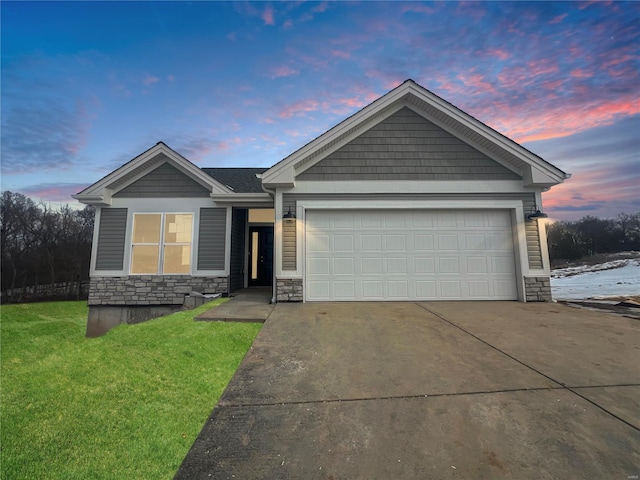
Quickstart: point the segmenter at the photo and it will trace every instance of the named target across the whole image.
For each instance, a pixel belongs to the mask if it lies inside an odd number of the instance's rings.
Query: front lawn
[[[260,329],[260,324],[242,323],[194,322],[193,317],[211,307],[211,303],[192,311],[182,312],[136,325],[121,325],[99,338],[84,338],[87,310],[85,302],[58,302],[2,306],[1,314],[1,389],[0,438],[1,444],[0,479],[151,479],[172,478],[220,396]]]

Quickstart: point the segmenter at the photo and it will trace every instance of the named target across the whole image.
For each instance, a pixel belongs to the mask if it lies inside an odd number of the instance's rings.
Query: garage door
[[[510,213],[505,210],[480,211],[476,210],[455,211],[411,210],[377,210],[373,211],[327,210],[306,210],[306,261],[305,298],[309,301],[444,300],[517,300],[515,261]]]

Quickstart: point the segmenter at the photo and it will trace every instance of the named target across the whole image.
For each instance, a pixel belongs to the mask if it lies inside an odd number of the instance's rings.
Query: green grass
[[[99,338],[85,339],[87,308],[85,302],[58,302],[2,306],[1,313],[1,390],[0,437],[1,447],[0,476],[3,480],[18,479],[151,479],[172,478],[227,384],[260,329],[261,324],[209,322],[194,322],[193,317],[211,307],[211,303],[192,311],[182,312],[136,325],[121,325]]]

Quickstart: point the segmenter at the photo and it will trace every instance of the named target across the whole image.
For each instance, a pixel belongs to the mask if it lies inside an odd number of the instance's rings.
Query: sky
[[[200,167],[269,167],[409,78],[570,174],[571,179],[543,194],[544,210],[554,219],[573,220],[589,215],[607,218],[640,210],[640,3],[625,2],[46,2],[1,2],[1,188],[51,203],[75,204],[71,196],[162,140]]]

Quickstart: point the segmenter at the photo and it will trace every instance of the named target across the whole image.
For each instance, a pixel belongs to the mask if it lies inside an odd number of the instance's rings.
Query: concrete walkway
[[[254,287],[243,289],[234,293],[230,300],[197,316],[194,320],[205,321],[223,321],[246,322],[257,322],[264,323],[274,309],[274,305],[270,304],[272,293],[272,287]]]
[[[176,479],[343,479],[513,478],[522,479],[591,478],[635,478],[640,472],[640,324],[637,320],[553,304],[528,304],[511,302],[454,303],[280,304],[275,308],[178,471]]]

